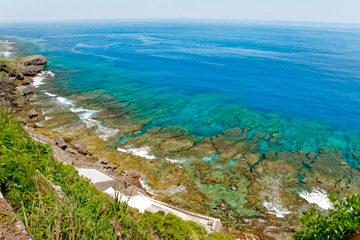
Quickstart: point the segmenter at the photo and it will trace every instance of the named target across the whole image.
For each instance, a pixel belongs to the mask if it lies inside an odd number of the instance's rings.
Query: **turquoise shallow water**
[[[141,185],[159,200],[200,213],[218,217],[241,234],[251,228],[256,232],[279,239],[290,239],[293,232],[286,232],[287,226],[300,226],[299,217],[302,211],[309,209],[311,203],[320,209],[327,209],[331,204],[325,195],[332,193],[342,195],[360,192],[360,124],[359,94],[360,90],[360,27],[353,25],[311,25],[287,23],[164,22],[77,22],[79,23],[0,25],[0,54],[9,59],[31,54],[44,54],[49,60],[46,70],[50,70],[56,75],[37,78],[37,95],[30,100],[34,107],[45,114],[45,120],[39,121],[39,131],[50,135],[59,134],[85,142],[93,154],[106,157],[118,166],[117,171],[134,170],[142,172]]]
[[[105,93],[120,101],[121,105],[109,105],[108,109],[126,106],[132,113],[132,121],[148,120],[142,131],[153,127],[182,126],[199,138],[216,135],[226,129],[236,127],[243,129],[250,128],[248,138],[252,138],[252,134],[260,130],[268,134],[279,134],[282,138],[275,144],[259,139],[259,151],[278,150],[296,150],[315,151],[323,145],[334,146],[343,151],[345,159],[355,168],[359,165],[352,153],[360,150],[358,136],[360,132],[360,44],[360,28],[356,26],[347,26],[256,23],[154,22],[82,22],[84,23],[0,25],[0,38],[17,41],[23,46],[20,50],[26,54],[41,53],[49,58],[48,68],[56,73],[55,83],[64,94],[66,88],[79,93],[101,89]]]

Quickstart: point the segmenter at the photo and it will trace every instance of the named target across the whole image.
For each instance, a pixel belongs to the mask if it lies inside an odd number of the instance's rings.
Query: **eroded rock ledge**
[[[54,152],[54,158],[66,164],[70,164],[76,167],[92,167],[108,173],[116,178],[116,186],[122,190],[134,194],[140,193],[147,195],[141,187],[139,180],[141,173],[134,171],[117,173],[115,170],[117,166],[104,157],[99,158],[90,154],[85,144],[79,142],[74,139],[70,139],[60,136],[56,136],[54,140],[47,137],[37,132],[34,128],[40,127],[34,121],[41,120],[44,116],[36,110],[31,108],[30,99],[36,92],[36,88],[30,85],[33,77],[42,72],[47,63],[47,58],[40,55],[34,55],[21,58],[15,61],[0,60],[0,104],[10,112],[16,113],[18,121],[24,124],[24,127],[32,137],[39,141],[50,145]],[[19,90],[18,87],[23,85],[27,86]]]

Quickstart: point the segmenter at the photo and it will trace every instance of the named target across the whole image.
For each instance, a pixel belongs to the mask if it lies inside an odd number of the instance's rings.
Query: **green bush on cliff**
[[[300,219],[303,224],[304,224],[305,228],[299,230],[293,239],[299,240],[304,239],[318,240],[331,239],[333,240],[346,239],[355,233],[359,231],[360,227],[360,196],[353,194],[348,194],[346,199],[343,199],[338,196],[334,195],[329,196],[333,204],[333,208],[329,210],[329,214],[324,214],[313,208],[309,211],[305,211],[302,215]]]
[[[200,226],[193,222],[184,221],[175,215],[159,212],[155,214],[149,213],[140,214],[135,209],[129,208],[126,204],[103,193],[83,179],[79,177],[73,166],[65,165],[51,158],[52,150],[50,146],[39,143],[31,139],[19,123],[0,106],[0,172],[1,190],[15,210],[29,232],[37,239],[180,239],[227,239],[221,234],[207,236],[204,227]],[[57,192],[48,180],[61,187],[61,193]]]

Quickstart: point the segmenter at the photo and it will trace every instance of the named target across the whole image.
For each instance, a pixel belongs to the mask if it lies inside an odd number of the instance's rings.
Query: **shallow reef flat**
[[[36,28],[10,28],[6,30],[25,46],[22,50],[42,53],[49,57],[48,69],[55,73],[55,77],[48,76],[36,83],[36,96],[31,99],[31,104],[46,117],[37,122],[40,132],[53,136],[62,135],[85,143],[91,153],[105,157],[118,166],[118,170],[136,170],[142,173],[141,181],[143,188],[157,199],[201,213],[221,218],[233,235],[243,232],[254,232],[266,239],[289,239],[300,224],[298,219],[302,211],[314,206],[325,211],[330,207],[327,193],[359,193],[360,139],[358,96],[360,84],[359,77],[359,49],[353,47],[359,40],[358,29],[329,26],[283,26],[252,23],[217,24],[205,23],[138,23],[117,23],[113,25],[71,24],[62,31]],[[39,31],[43,37],[38,39]]]
[[[241,119],[240,127],[229,128],[214,136],[207,137],[195,136],[184,126],[147,127],[151,119],[140,119],[133,108],[101,92],[73,93],[67,95],[67,100],[74,105],[61,103],[56,97],[41,93],[43,87],[39,87],[40,94],[33,101],[34,106],[43,108],[48,119],[39,122],[43,127],[38,130],[43,133],[60,134],[85,142],[90,151],[100,156],[105,156],[119,166],[118,171],[127,170],[137,170],[143,174],[141,181],[144,189],[160,200],[204,214],[220,217],[234,234],[250,230],[271,237],[289,237],[300,223],[298,219],[302,211],[309,208],[312,202],[317,208],[325,210],[324,203],[327,198],[322,198],[322,202],[315,200],[329,193],[344,195],[348,193],[360,192],[360,173],[346,161],[356,166],[358,158],[357,152],[342,151],[338,146],[334,147],[320,139],[310,146],[313,151],[299,150],[280,150],[305,146],[306,142],[296,141],[306,137],[290,134],[291,123],[274,115],[264,116],[253,113],[246,116],[247,109],[238,109],[237,115],[229,119],[220,118],[220,114],[211,116],[219,121],[232,121],[236,118]],[[347,144],[356,146],[356,136]],[[82,114],[92,110],[96,111],[86,117]],[[75,107],[83,110],[78,112],[71,110]],[[318,132],[325,130],[316,125]],[[51,91],[47,82],[46,90]],[[290,146],[293,140],[296,146]],[[101,134],[108,134],[105,139]],[[350,160],[345,157],[351,154]],[[57,89],[51,89],[54,94]]]

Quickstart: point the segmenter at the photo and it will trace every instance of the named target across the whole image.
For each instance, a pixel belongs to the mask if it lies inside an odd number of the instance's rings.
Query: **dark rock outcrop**
[[[30,56],[22,58],[16,61],[1,61],[0,59],[0,71],[3,71],[7,73],[11,77],[15,77],[19,80],[23,80],[25,75],[26,76],[34,76],[38,73],[42,71],[43,67],[46,65],[47,61],[46,57],[40,55],[36,55],[34,56]]]
[[[108,164],[104,166],[105,169],[114,170],[117,168],[117,165],[113,164]]]
[[[55,138],[55,142],[58,147],[64,150],[67,148],[67,144],[65,142],[63,137],[61,136],[56,136]]]
[[[30,112],[28,114],[29,118],[31,119],[36,117],[40,114],[34,109],[30,110]]]
[[[35,91],[35,87],[33,86],[29,86],[25,87],[22,91],[24,96],[31,94],[33,94]]]
[[[47,61],[47,58],[41,55],[36,55],[32,56],[29,56],[21,58],[20,60],[25,66],[34,65],[38,66],[41,65],[46,65]]]
[[[105,169],[111,170],[115,170],[117,167],[118,166],[114,164],[110,164],[108,159],[104,157],[103,157],[97,161],[94,165],[96,167],[102,170]]]
[[[84,154],[82,155],[86,155],[88,152],[86,145],[82,143],[78,142],[74,140],[71,143],[71,147],[79,153]]]
[[[107,158],[103,157],[99,160],[100,162],[100,163],[105,165],[109,164],[109,160]]]

